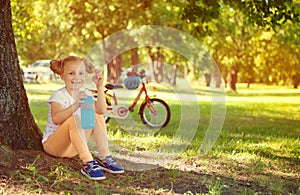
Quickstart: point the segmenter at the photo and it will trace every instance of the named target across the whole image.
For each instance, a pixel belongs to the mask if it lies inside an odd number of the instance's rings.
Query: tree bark
[[[239,74],[235,71],[232,71],[230,75],[230,86],[231,90],[235,91],[236,92],[237,91],[236,86],[238,75]]]
[[[131,50],[131,54],[132,66],[133,70],[131,71],[135,72],[138,72],[139,56],[138,53],[138,50],[139,49],[135,48]]]
[[[29,107],[26,92],[23,83],[21,69],[20,70],[18,59],[12,25],[10,1],[8,0],[0,0],[0,42],[0,111],[1,115],[0,120],[0,145],[9,147],[14,150],[21,149],[42,149],[41,138],[42,140],[42,134],[34,120]]]
[[[163,56],[160,50],[160,48],[157,49],[159,50],[155,53],[152,52],[152,47],[149,46],[148,49],[148,54],[151,60],[151,80],[153,80],[159,83],[163,81]]]
[[[121,57],[120,55],[115,58],[109,63],[108,64],[107,69],[108,73],[108,77],[107,78],[108,82],[115,83],[119,80],[121,74],[121,70],[122,64],[123,63],[122,56]]]
[[[294,75],[292,76],[293,84],[293,88],[296,89],[297,89],[300,82],[300,78],[296,75]]]
[[[177,77],[178,65],[174,65],[173,68],[174,68],[173,77],[172,85],[175,86],[176,86],[177,82],[176,83]]]

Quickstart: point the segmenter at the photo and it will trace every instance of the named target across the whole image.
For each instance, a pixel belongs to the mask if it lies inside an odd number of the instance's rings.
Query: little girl
[[[49,108],[48,113],[48,119],[42,142],[44,150],[49,154],[56,157],[65,157],[70,158],[75,156],[78,154],[83,163],[81,171],[82,174],[93,180],[100,180],[105,179],[105,175],[101,170],[107,171],[111,173],[123,173],[124,169],[117,164],[109,153],[107,131],[103,115],[106,109],[106,102],[104,93],[103,80],[102,74],[99,70],[95,70],[94,66],[86,59],[74,56],[70,56],[62,60],[52,60],[50,63],[50,67],[53,72],[59,75],[66,85],[54,93],[47,102]],[[80,89],[84,84],[88,73],[94,73],[93,80],[96,85],[98,93],[97,101],[95,101],[95,127],[91,130],[85,130],[81,128],[80,121],[80,107],[81,99],[87,97],[84,91],[80,91]],[[95,161],[89,150],[87,143],[93,134],[97,146],[98,152]]]

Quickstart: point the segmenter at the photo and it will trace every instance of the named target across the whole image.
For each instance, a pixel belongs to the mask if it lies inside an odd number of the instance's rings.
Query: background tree
[[[204,40],[204,44],[208,44],[212,50],[212,54],[217,63],[222,71],[225,81],[231,81],[231,89],[236,90],[235,84],[238,80],[237,74],[240,73],[242,77],[239,82],[247,82],[249,87],[250,81],[254,81],[261,77],[262,73],[267,72],[263,78],[269,78],[261,80],[268,83],[270,78],[274,78],[273,73],[281,71],[282,64],[287,62],[286,61],[275,59],[282,56],[277,49],[268,44],[265,49],[270,48],[272,51],[272,56],[267,56],[271,50],[264,51],[256,48],[259,44],[258,40],[261,33],[266,32],[276,32],[280,29],[282,25],[288,22],[296,24],[299,20],[298,4],[294,4],[292,0],[282,1],[258,1],[254,2],[250,0],[243,1],[239,0],[230,1],[224,0],[225,1],[188,0],[183,11],[182,18],[189,24],[191,28],[190,32],[200,40]],[[269,63],[259,64],[259,68],[256,67],[257,60]],[[271,37],[272,42],[277,42],[275,36]],[[272,79],[274,83],[279,84],[278,80]],[[260,51],[260,59],[256,58]],[[267,67],[272,65],[272,71]],[[228,80],[226,75],[230,75]],[[272,58],[272,62],[270,62],[270,57]],[[282,71],[287,72],[287,70]]]
[[[236,84],[238,80],[238,73],[242,74],[243,82],[247,82],[249,85],[254,76],[254,58],[256,54],[255,39],[258,34],[258,30],[252,26],[245,24],[245,17],[239,10],[234,10],[226,5],[221,14],[220,19],[214,22],[214,29],[212,28],[215,33],[208,36],[209,41],[209,48],[211,48],[213,56],[220,68],[223,74],[223,77],[226,78],[225,82],[230,84],[230,88],[236,92]]]
[[[282,57],[284,63],[282,64],[280,72],[283,74],[281,75],[280,76],[281,80],[280,80],[282,84],[286,84],[290,81],[288,80],[290,79],[295,89],[299,87],[298,86],[300,82],[300,70],[299,66],[300,62],[300,44],[299,40],[300,36],[300,26],[294,24],[290,22],[287,22],[278,33],[275,34],[276,39],[277,38],[280,45],[280,53]],[[285,71],[288,70],[290,71]]]
[[[254,2],[250,0],[221,0],[215,1],[197,0],[179,1],[173,2],[153,0],[141,1],[116,1],[110,2],[90,0],[83,3],[78,0],[71,1],[61,0],[54,2],[48,0],[24,1],[12,0],[15,35],[21,63],[26,66],[38,59],[50,59],[63,57],[70,54],[85,55],[97,42],[114,33],[124,29],[131,29],[145,24],[169,26],[183,31],[196,37],[202,44],[207,46],[219,66],[226,81],[232,80],[232,88],[235,88],[235,82],[247,82],[249,87],[250,82],[265,82],[271,84],[291,84],[293,76],[295,82],[298,76],[296,65],[297,63],[295,49],[297,36],[287,36],[290,34],[299,32],[296,25],[299,20],[298,4],[292,0],[280,1],[260,1]],[[153,69],[157,75],[152,78],[166,78],[167,73],[163,73],[163,63],[171,64],[176,61],[178,69],[185,72],[185,76],[192,80],[198,80],[204,73],[198,70],[193,63],[187,63],[188,59],[181,58],[182,63],[178,63],[176,54],[161,48],[136,48],[117,57],[110,62],[106,62],[108,66],[109,81],[114,82],[120,75],[122,67],[126,69],[140,63],[152,61],[159,65]],[[282,58],[287,49],[289,52],[289,60]],[[261,35],[270,32],[272,36],[267,38]],[[106,51],[107,54],[113,55],[114,51]],[[293,69],[282,68],[285,66],[293,66]],[[286,48],[285,52],[276,48]],[[163,59],[162,63],[157,63],[159,59]],[[266,46],[266,41],[273,44]],[[51,12],[45,12],[46,9],[51,9]],[[274,59],[281,57],[280,61]],[[283,27],[289,23],[289,27]],[[134,40],[124,40],[124,42]],[[294,73],[289,73],[290,69]],[[232,79],[227,75],[232,75]]]

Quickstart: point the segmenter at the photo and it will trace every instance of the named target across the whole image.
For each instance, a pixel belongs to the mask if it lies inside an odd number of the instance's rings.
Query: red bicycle
[[[138,112],[140,116],[141,121],[146,125],[152,128],[161,128],[167,126],[170,120],[171,114],[170,108],[167,103],[163,100],[155,97],[150,97],[146,87],[146,83],[145,79],[146,75],[144,69],[139,73],[130,72],[127,76],[129,77],[124,80],[124,84],[126,88],[131,90],[139,87],[141,82],[141,87],[137,95],[133,101],[130,106],[125,106],[119,104],[117,96],[114,92],[114,89],[125,88],[120,84],[106,84],[105,86],[106,90],[105,91],[107,106],[107,112],[105,113],[105,117],[106,123],[112,118],[124,119],[128,117],[129,113],[134,111],[134,109],[141,98],[142,94],[145,94],[144,98],[139,107]],[[96,97],[96,91],[92,90],[95,94]]]

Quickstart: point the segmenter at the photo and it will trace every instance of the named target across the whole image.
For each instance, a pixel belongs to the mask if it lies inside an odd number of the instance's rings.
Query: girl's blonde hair
[[[87,58],[82,58],[75,56],[70,56],[60,60],[51,60],[50,63],[50,69],[56,74],[61,75],[63,73],[64,69],[64,65],[69,62],[80,61],[84,63],[86,70],[87,73],[93,73],[95,71],[95,67],[91,64]]]

